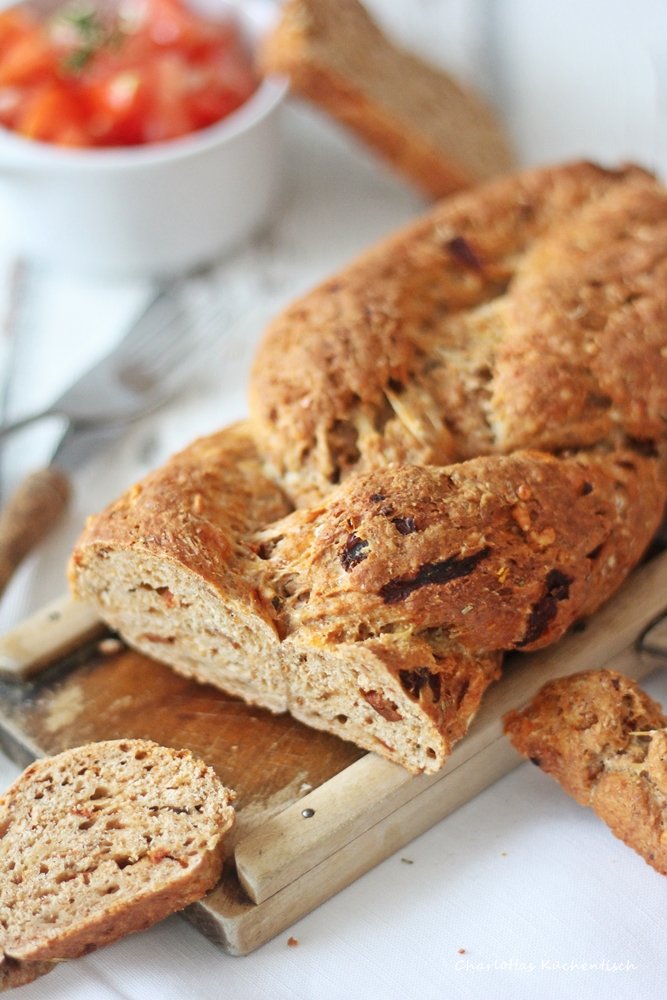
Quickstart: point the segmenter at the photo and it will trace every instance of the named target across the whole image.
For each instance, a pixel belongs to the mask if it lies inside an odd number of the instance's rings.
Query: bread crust
[[[591,807],[607,824],[614,834],[634,849],[661,874],[667,873],[667,719],[659,705],[643,692],[635,682],[613,671],[601,670],[572,675],[551,682],[540,690],[527,708],[509,713],[505,720],[505,731],[518,751],[558,781],[560,785],[582,805]]]
[[[576,619],[590,614],[615,591],[645,549],[660,523],[664,490],[655,461],[627,451],[609,454],[603,451],[558,458],[541,452],[516,452],[509,456],[482,457],[445,467],[399,466],[352,477],[315,507],[293,513],[262,532],[264,588],[279,603],[278,630],[283,636],[308,633],[325,645],[403,628],[420,635],[442,630],[441,640],[460,644],[473,653],[511,649],[534,650],[555,641]]]
[[[539,452],[480,458],[445,468],[401,466],[352,477],[316,505],[259,525],[254,512],[267,487],[258,453],[253,460],[250,427],[238,426],[192,445],[90,522],[70,563],[72,586],[79,598],[96,602],[105,617],[132,645],[185,673],[276,711],[289,710],[298,718],[379,751],[413,770],[433,770],[443,764],[455,740],[464,734],[487,686],[498,676],[502,650],[539,648],[558,638],[574,620],[593,612],[616,588],[640,556],[658,526],[664,489],[655,460],[631,452],[578,454],[561,459]],[[404,729],[390,725],[410,718],[424,738],[403,744]],[[246,458],[241,485],[228,477],[240,447]],[[218,560],[214,561],[207,525],[214,522]],[[192,503],[207,483],[208,502]]]
[[[12,989],[29,983],[53,970],[57,963],[53,962],[21,962],[3,955],[0,961],[0,991]]]
[[[267,328],[250,377],[250,407],[260,448],[295,501],[306,506],[348,475],[394,462],[442,465],[483,454],[507,453],[518,448],[560,449],[589,446],[619,436],[650,442],[664,440],[667,405],[667,192],[651,177],[636,167],[610,172],[586,163],[523,172],[445,201],[415,223],[389,238],[281,313]]]
[[[349,633],[328,637],[305,612],[299,620],[300,586],[297,566],[285,568],[282,549],[271,555],[278,534],[305,550],[316,541],[320,526],[314,516],[309,530],[302,511],[259,525],[254,515],[256,505],[249,494],[237,505],[238,495],[254,483],[258,499],[265,497],[266,485],[258,455],[251,462],[252,436],[240,425],[192,445],[109,507],[105,514],[91,519],[71,559],[71,581],[75,595],[97,602],[103,615],[132,645],[200,681],[209,682],[274,711],[289,710],[297,718],[378,751],[416,771],[442,766],[454,743],[465,731],[487,686],[499,675],[500,654],[492,649],[478,650],[474,656],[455,640],[439,648],[413,635],[416,616],[398,617],[397,626],[370,630],[362,643]],[[413,724],[412,745],[393,734],[393,723],[410,718]],[[246,456],[243,486],[229,480],[237,454]],[[215,520],[218,563],[212,556],[207,526]],[[203,497],[202,484],[208,484],[207,500],[191,503],[193,496]],[[292,595],[290,618],[284,603],[289,591]]]
[[[223,836],[234,820],[233,793],[225,789],[212,770],[188,752],[161,747],[146,740],[116,740],[76,747],[30,765],[0,800],[0,863],[3,875],[0,891],[1,942],[0,985],[4,988],[26,982],[50,970],[53,963],[82,955],[131,932],[145,928],[199,898],[217,882],[223,867]]]
[[[82,553],[89,544],[94,544],[97,558],[102,560],[117,548],[159,553],[191,568],[198,577],[225,592],[229,599],[247,605],[270,625],[271,617],[252,580],[245,577],[239,566],[248,555],[243,540],[246,534],[287,514],[292,509],[281,488],[264,474],[254,442],[245,424],[239,423],[210,436],[198,439],[163,466],[130,488],[100,516],[90,518],[71,561],[71,572],[75,578]]]
[[[265,40],[259,58],[266,72],[286,75],[294,92],[319,106],[380,154],[390,165],[431,197],[441,197],[510,169],[514,163],[508,140],[490,109],[475,93],[458,85],[451,77],[389,41],[358,0],[290,0],[283,5],[277,28]]]

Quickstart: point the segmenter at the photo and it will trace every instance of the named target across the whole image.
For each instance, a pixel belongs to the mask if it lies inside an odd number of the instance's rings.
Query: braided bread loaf
[[[350,474],[390,462],[441,465],[480,455],[536,447],[552,451],[616,439],[616,433],[651,443],[665,438],[667,403],[667,194],[652,177],[635,167],[611,172],[584,163],[514,175],[446,201],[283,312],[269,328],[255,362],[250,399],[258,442],[292,497],[305,505]]]
[[[667,405],[667,192],[638,168],[612,172],[580,164],[516,176],[451,200],[286,311],[268,330],[252,376],[252,420],[195,443],[90,521],[71,559],[73,593],[90,602],[131,644],[190,675],[378,751],[414,771],[438,769],[466,729],[487,686],[498,674],[503,650],[538,648],[558,638],[576,618],[592,613],[618,586],[642,554],[660,522],[667,486],[661,455]]]

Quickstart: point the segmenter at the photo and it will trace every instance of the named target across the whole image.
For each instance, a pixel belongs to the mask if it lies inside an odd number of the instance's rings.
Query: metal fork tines
[[[178,281],[159,290],[125,336],[114,349],[73,383],[50,406],[0,427],[0,439],[45,417],[59,416],[66,418],[71,425],[105,422],[128,422],[154,410],[187,383],[197,369],[202,369],[204,356],[226,340],[225,320],[229,319],[228,305],[214,295],[200,307],[189,309],[184,292],[184,281]]]
[[[639,652],[653,658],[664,666],[667,662],[667,609],[644,629],[637,641],[637,648]]]

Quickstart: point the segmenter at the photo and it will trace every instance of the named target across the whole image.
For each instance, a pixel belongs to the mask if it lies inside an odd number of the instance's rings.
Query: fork
[[[0,440],[40,420],[53,416],[65,417],[71,428],[100,423],[128,423],[155,410],[181,388],[202,364],[202,356],[220,333],[220,321],[224,318],[225,306],[209,305],[193,320],[187,318],[181,295],[183,278],[159,289],[122,340],[94,366],[87,370],[54,401],[45,408],[0,425]]]
[[[198,287],[190,275],[160,289],[117,347],[75,381],[51,406],[2,427],[3,437],[46,416],[59,415],[67,418],[68,427],[48,466],[30,474],[25,478],[0,514],[0,595],[21,561],[55,526],[67,506],[70,493],[69,475],[102,446],[114,440],[129,423],[155,410],[181,390],[205,358],[209,365],[214,354],[232,363],[243,344],[231,334],[236,322],[255,315],[257,303],[243,311],[227,286],[223,301],[215,294],[203,306],[195,304],[189,318],[181,293],[193,291]]]

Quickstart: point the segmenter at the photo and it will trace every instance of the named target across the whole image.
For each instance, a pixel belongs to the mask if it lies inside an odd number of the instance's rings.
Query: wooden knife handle
[[[51,531],[65,510],[70,496],[70,484],[64,473],[54,467],[48,467],[29,474],[20,485],[0,514],[0,594],[4,591],[14,572],[25,556]]]

